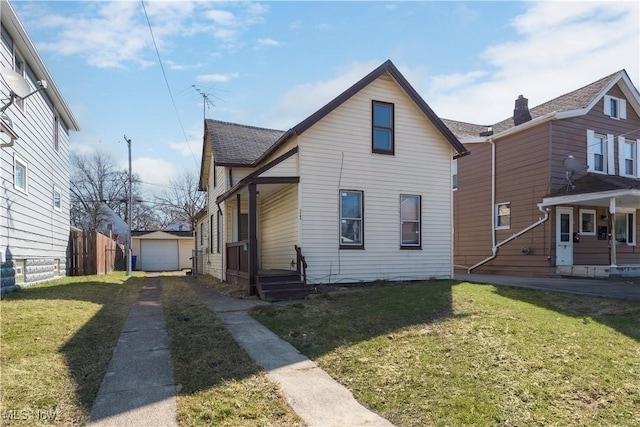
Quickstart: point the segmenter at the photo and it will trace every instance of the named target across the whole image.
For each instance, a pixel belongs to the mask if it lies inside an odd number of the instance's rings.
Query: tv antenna
[[[585,169],[585,165],[579,161],[572,155],[568,155],[566,159],[564,160],[563,164],[565,172],[565,178],[567,182],[566,192],[569,192],[575,190],[575,185],[571,182],[571,177],[575,175],[575,173]]]
[[[203,121],[206,117],[206,111],[207,107],[215,107],[215,105],[210,100],[210,94],[205,92],[199,88],[195,85],[191,85],[198,93],[203,99]]]

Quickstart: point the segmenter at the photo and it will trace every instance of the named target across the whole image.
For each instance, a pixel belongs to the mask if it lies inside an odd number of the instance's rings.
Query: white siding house
[[[387,61],[328,104],[288,131],[284,132],[210,120],[206,120],[200,188],[209,192],[209,211],[221,224],[213,229],[212,241],[219,242],[209,254],[211,268],[206,272],[224,280],[246,284],[248,291],[268,298],[274,272],[280,272],[282,282],[289,282],[285,272],[295,272],[306,285],[391,280],[418,280],[453,277],[451,159],[468,153],[416,92],[392,63]],[[271,292],[283,294],[282,284]]]
[[[70,228],[69,209],[69,132],[80,129],[76,121],[11,5],[6,1],[1,1],[0,12],[1,30],[0,53],[0,96],[4,110],[0,123],[0,238],[1,284],[3,289],[8,289],[16,285],[34,283],[65,274]],[[32,94],[24,99],[12,98],[9,77],[13,73],[26,81]]]

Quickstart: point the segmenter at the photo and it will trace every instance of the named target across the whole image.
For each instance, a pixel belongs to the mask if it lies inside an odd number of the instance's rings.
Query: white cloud
[[[280,42],[276,40],[269,38],[263,38],[257,40],[258,45],[263,46],[274,46],[272,47],[280,46]]]
[[[220,74],[214,74],[198,75],[196,78],[197,81],[207,83],[212,83],[227,82],[231,80],[239,77],[239,73],[235,72],[234,73]]]
[[[624,67],[637,85],[640,69],[639,54],[640,50],[639,5],[635,2],[609,2],[605,3],[587,2],[541,2],[528,4],[526,11],[515,18],[510,25],[516,30],[514,39],[490,46],[481,54],[487,64],[485,69],[450,75],[430,76],[428,89],[422,92],[425,99],[439,116],[459,120],[482,124],[491,124],[506,118],[512,114],[515,99],[521,94],[528,98],[530,108],[591,83]]]
[[[154,185],[163,185],[168,183],[175,175],[175,168],[173,164],[162,159],[145,157],[140,157],[132,160],[132,172],[140,177],[143,183]]]
[[[65,56],[78,55],[84,57],[88,64],[100,68],[124,68],[131,63],[145,67],[153,64],[157,60],[148,23],[140,2],[128,1],[113,1],[109,2],[83,2],[81,10],[74,15],[56,15],[46,7],[33,7],[27,4],[23,7],[24,17],[30,28],[45,28],[55,31],[55,36],[49,41],[38,44],[38,48]],[[235,48],[241,45],[240,38],[251,26],[262,22],[267,9],[261,5],[247,2],[147,1],[144,5],[150,22],[156,44],[161,51],[168,52],[177,45],[177,38],[203,34],[214,38],[223,43],[224,48]]]
[[[170,148],[177,151],[184,157],[195,157],[201,144],[202,143],[195,140],[191,140],[193,141],[188,141],[180,143],[174,142],[170,142],[169,145]]]
[[[339,75],[331,79],[317,82],[298,85],[286,92],[280,99],[272,113],[271,117],[266,120],[270,123],[266,126],[276,129],[286,129],[293,126],[327,103],[381,64],[378,60],[365,63],[353,62],[340,71]]]

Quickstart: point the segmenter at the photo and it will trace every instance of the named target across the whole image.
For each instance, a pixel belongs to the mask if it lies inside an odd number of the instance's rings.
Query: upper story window
[[[495,229],[506,229],[510,228],[510,202],[500,203],[496,204],[495,211]]]
[[[614,140],[613,135],[606,135],[597,134],[592,130],[587,130],[587,153],[588,171],[593,172],[607,174],[614,174],[615,166],[614,156],[613,152],[614,148]]]
[[[401,248],[420,248],[421,244],[421,197],[418,195],[400,195],[400,202],[401,230]]]
[[[639,141],[630,140],[623,137],[619,137],[618,140],[619,168],[619,174],[623,176],[636,177],[639,175],[638,166],[638,151]]]
[[[390,154],[394,154],[394,105],[390,103],[386,103],[377,101],[373,101],[372,106],[372,151],[375,153]]]
[[[619,119],[626,119],[626,100],[606,95],[604,97],[604,114],[612,118]]]
[[[14,51],[14,71],[21,76],[26,78],[26,66],[24,61],[17,52]],[[15,104],[22,110],[24,110],[25,100],[21,98],[16,98]]]
[[[364,249],[363,223],[363,191],[340,190],[340,249]]]
[[[459,160],[455,159],[452,162],[452,186],[453,190],[457,190],[458,188],[458,161]]]
[[[26,193],[28,192],[28,180],[28,170],[27,163],[17,156],[14,155],[14,188],[23,192]]]

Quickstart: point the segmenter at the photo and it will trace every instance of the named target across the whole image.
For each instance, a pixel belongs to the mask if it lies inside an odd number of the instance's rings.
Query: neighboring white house
[[[27,284],[41,281],[65,274],[70,228],[69,211],[69,131],[79,131],[79,126],[11,5],[7,1],[1,0],[0,5],[1,36],[0,47],[0,100],[4,113],[0,121],[0,237],[1,285],[4,290],[18,284]],[[20,92],[24,99],[12,97],[10,90]],[[23,92],[26,87],[30,93],[28,97]],[[15,86],[23,84],[22,90]]]
[[[194,245],[194,240],[193,233],[189,231],[132,231],[132,255],[136,257],[135,270],[152,271],[174,271],[191,268]]]
[[[468,153],[465,149],[401,74],[391,61],[387,61],[312,115],[286,132],[206,119],[199,189],[208,191],[208,213],[198,222],[196,230],[201,230],[198,248],[206,253],[205,272],[221,279],[247,285],[248,292],[263,295],[273,272],[296,271],[307,284],[393,280],[415,280],[452,277],[452,158]]]

